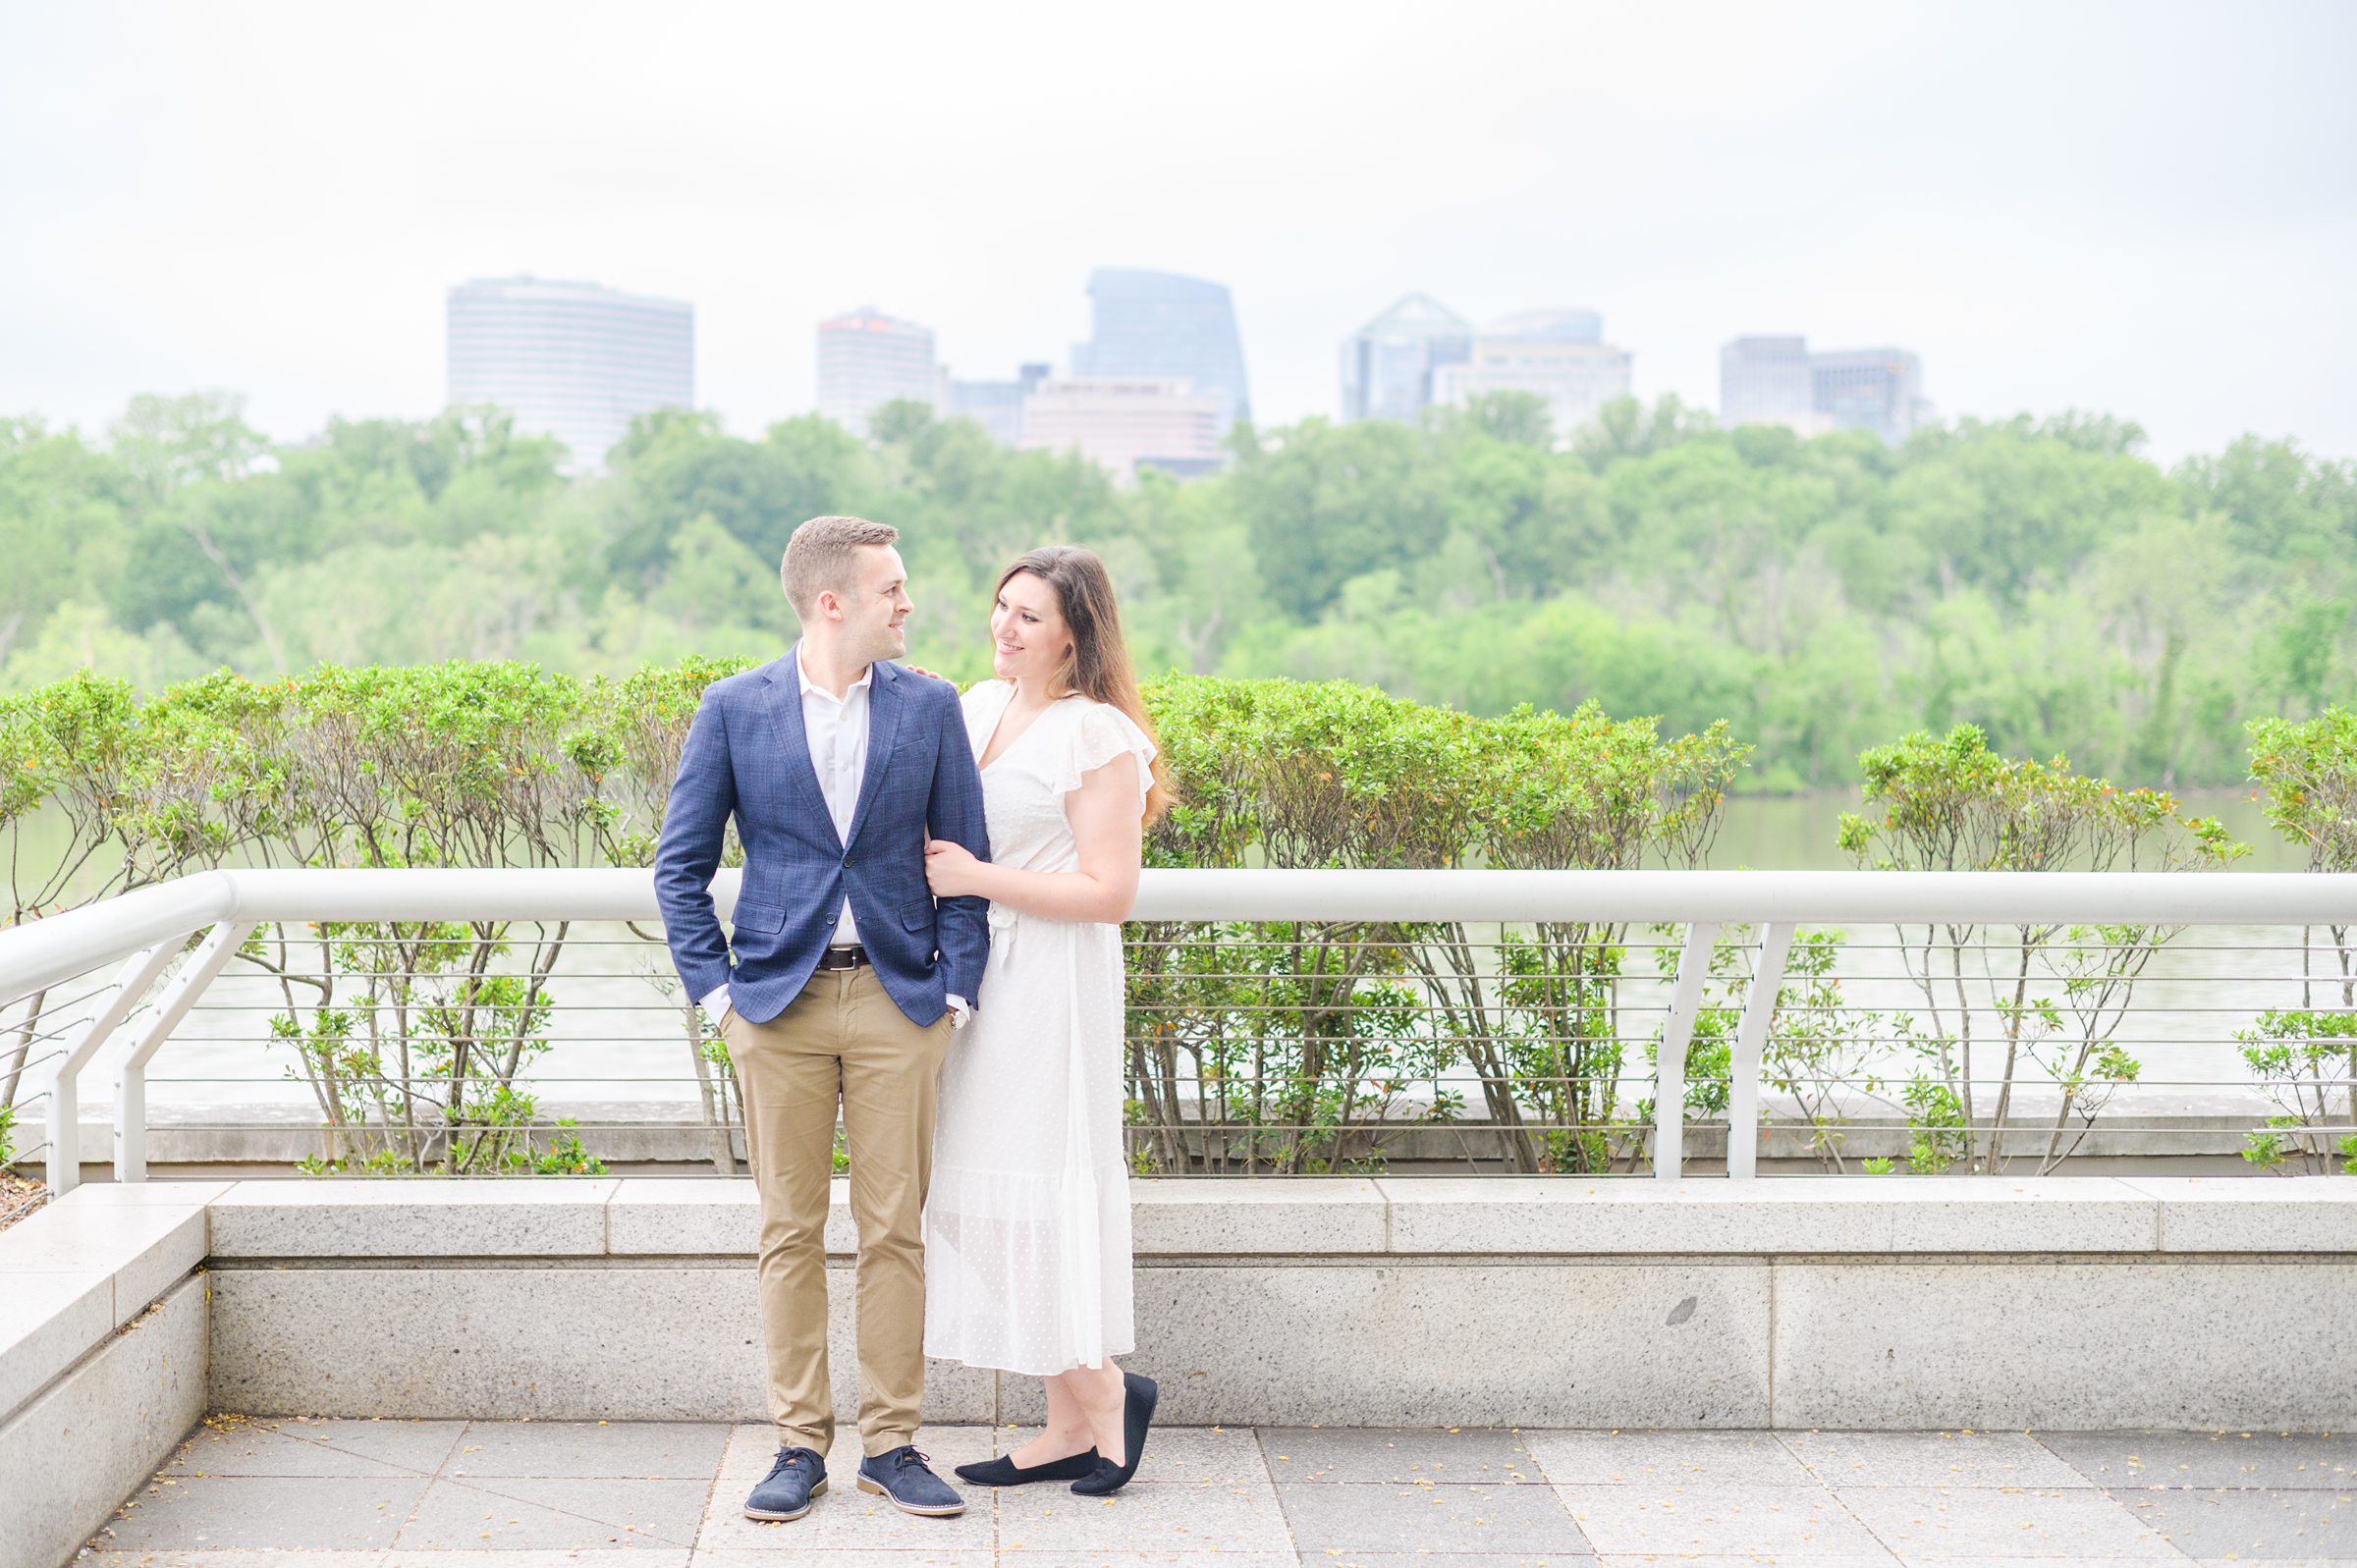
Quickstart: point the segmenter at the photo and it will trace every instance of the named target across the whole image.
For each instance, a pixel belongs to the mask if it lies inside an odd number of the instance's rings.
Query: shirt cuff
[[[700,1004],[708,1017],[716,1024],[729,1008],[731,999],[729,986],[724,984],[702,999]]]
[[[953,1016],[953,1029],[960,1029],[965,1026],[972,1014],[972,1008],[967,1000],[958,994],[947,994],[945,1000]]]

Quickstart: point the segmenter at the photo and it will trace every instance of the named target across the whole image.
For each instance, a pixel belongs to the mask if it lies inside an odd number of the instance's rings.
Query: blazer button
[[[853,858],[851,854],[848,853],[844,856],[842,864],[847,868],[853,866]]]

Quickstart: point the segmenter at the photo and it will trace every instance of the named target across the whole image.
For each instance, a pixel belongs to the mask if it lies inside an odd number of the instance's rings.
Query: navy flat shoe
[[[987,1461],[955,1466],[955,1475],[971,1484],[996,1487],[1019,1486],[1038,1482],[1078,1480],[1092,1475],[1098,1462],[1097,1451],[1093,1448],[1079,1454],[1030,1468],[1016,1466],[1010,1457],[1002,1456]]]
[[[1069,1489],[1076,1494],[1092,1496],[1108,1495],[1124,1487],[1135,1474],[1158,1401],[1158,1385],[1151,1379],[1135,1374],[1124,1373],[1124,1432],[1125,1463],[1117,1466],[1099,1456],[1092,1474],[1073,1483]]]

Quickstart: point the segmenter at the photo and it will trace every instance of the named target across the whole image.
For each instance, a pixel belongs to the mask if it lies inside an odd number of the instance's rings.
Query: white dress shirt
[[[808,756],[840,840],[847,844],[864,778],[867,756],[873,666],[869,666],[839,699],[810,679],[798,651],[795,660]],[[851,903],[846,894],[829,946],[852,946],[859,940]],[[705,1011],[716,1021],[725,1013],[730,1000],[725,984],[702,1000]],[[948,997],[957,1025],[961,1025],[969,1007],[963,997]]]
[[[811,763],[839,838],[848,845],[851,824],[865,773],[873,669],[871,664],[839,699],[811,680],[798,656],[795,661],[805,736]],[[857,944],[858,934],[848,894],[843,902],[830,945],[840,946]]]

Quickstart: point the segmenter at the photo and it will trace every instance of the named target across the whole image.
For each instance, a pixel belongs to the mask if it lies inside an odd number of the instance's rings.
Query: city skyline
[[[1089,287],[1101,320],[1097,339],[1072,346],[1069,374],[1057,377],[1053,361],[1024,361],[1013,380],[958,379],[936,354],[934,326],[891,315],[871,303],[818,321],[817,412],[864,436],[886,403],[920,401],[945,419],[971,418],[1007,448],[1081,453],[1127,482],[1145,465],[1185,477],[1217,470],[1223,432],[1249,407],[1230,292],[1214,281],[1133,269],[1097,269]],[[574,472],[592,470],[634,413],[692,405],[692,303],[633,297],[596,283],[523,278],[475,280],[449,290],[449,402],[506,406],[523,431],[565,439]],[[1589,307],[1523,310],[1475,327],[1421,292],[1398,299],[1342,344],[1338,418],[1416,421],[1431,407],[1458,406],[1493,392],[1527,392],[1543,399],[1559,445],[1609,401],[1629,395],[1630,351],[1603,342],[1603,314]],[[1723,426],[1774,422],[1808,437],[1843,428],[1866,428],[1893,445],[1932,419],[1919,356],[1896,347],[1810,351],[1803,336],[1750,336],[1723,345],[1716,411]],[[609,338],[642,349],[643,318],[685,322],[679,364],[648,365],[645,352],[615,355]],[[1117,297],[1109,335],[1102,295]]]
[[[391,27],[332,10],[247,4],[137,10],[97,3],[0,13],[0,133],[40,153],[0,168],[0,204],[34,242],[0,250],[0,410],[101,430],[135,393],[220,388],[247,395],[253,423],[294,440],[335,415],[427,415],[441,402],[440,291],[456,279],[534,271],[697,302],[699,403],[743,432],[815,406],[812,322],[860,300],[938,326],[938,355],[962,376],[1000,376],[1089,337],[1087,269],[1138,265],[1221,280],[1234,296],[1258,423],[1337,416],[1334,349],[1387,300],[1420,290],[1475,322],[1560,299],[1601,308],[1633,360],[1632,393],[1714,405],[1720,347],[1740,334],[1801,333],[1830,345],[1904,344],[1935,370],[1942,418],[2087,409],[2139,420],[2166,461],[2255,432],[2357,458],[2357,302],[2340,279],[2357,238],[2357,188],[2338,149],[2357,143],[2357,100],[2338,81],[2357,44],[2357,11],[2296,4],[1881,7],[1824,1],[1793,17],[1718,5],[1579,10],[1479,3],[1452,15],[1450,33],[1486,62],[1460,81],[1391,46],[1388,33],[1235,7],[1134,50],[1130,27],[1022,29],[955,8],[904,7],[925,42],[900,68],[906,108],[856,138],[838,130],[873,118],[862,83],[826,75],[778,94],[776,62],[854,50],[872,23],[816,13],[687,13],[620,50],[593,7],[466,12],[468,48],[453,51],[430,4]],[[1206,83],[1230,89],[1233,113],[1202,115]],[[1414,114],[1368,118],[1373,102],[1414,103]]]

